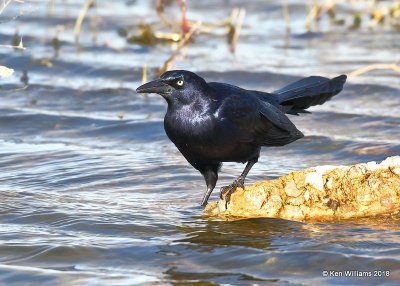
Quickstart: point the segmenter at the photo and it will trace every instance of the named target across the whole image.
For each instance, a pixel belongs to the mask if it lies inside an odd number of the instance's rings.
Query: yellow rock
[[[206,215],[219,216],[252,217],[272,217],[300,221],[328,221],[344,219],[396,214],[400,212],[400,155],[388,158],[379,164],[375,162],[363,163],[351,166],[321,166],[293,172],[277,179],[257,182],[251,186],[246,186],[244,190],[239,188],[232,194],[231,199],[226,208],[225,200],[209,203],[205,209]]]

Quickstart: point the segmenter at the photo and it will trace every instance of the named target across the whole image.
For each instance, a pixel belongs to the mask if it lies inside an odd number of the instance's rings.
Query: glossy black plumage
[[[285,114],[291,114],[308,113],[307,108],[314,105],[322,104],[341,91],[346,80],[345,75],[330,79],[314,76],[300,80],[272,93],[248,90],[228,84],[206,81],[194,73],[182,70],[167,71],[157,80],[144,84],[138,88],[136,92],[149,93],[157,93],[163,96],[169,105],[164,120],[165,130],[168,136],[191,165],[202,173],[207,185],[207,190],[202,203],[203,207],[207,202],[208,198],[216,184],[222,162],[247,162],[246,168],[240,176],[229,186],[222,188],[222,192],[227,194],[227,200],[236,187],[243,186],[244,180],[253,165],[257,162],[262,146],[283,146],[303,137],[302,133],[298,130]]]

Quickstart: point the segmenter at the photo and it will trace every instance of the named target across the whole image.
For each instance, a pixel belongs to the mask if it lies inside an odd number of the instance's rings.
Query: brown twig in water
[[[158,70],[157,75],[158,76],[165,72],[166,71],[170,70],[176,57],[180,52],[183,47],[187,45],[190,41],[195,32],[198,30],[201,25],[200,21],[198,22],[192,26],[191,30],[185,35],[179,43],[174,53],[165,61],[163,66]]]
[[[360,75],[368,72],[373,70],[382,69],[387,69],[395,71],[400,73],[400,67],[399,62],[395,62],[397,63],[387,64],[374,64],[363,67],[353,71],[350,73],[348,75],[349,78],[353,78]]]

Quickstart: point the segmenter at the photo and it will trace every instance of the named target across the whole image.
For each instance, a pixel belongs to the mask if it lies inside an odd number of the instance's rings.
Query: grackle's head
[[[159,79],[149,82],[138,87],[136,90],[139,93],[156,93],[162,96],[169,102],[176,101],[185,102],[189,102],[195,99],[196,96],[207,87],[207,85],[204,79],[192,72],[184,70],[171,70],[173,71],[168,71],[161,75]]]

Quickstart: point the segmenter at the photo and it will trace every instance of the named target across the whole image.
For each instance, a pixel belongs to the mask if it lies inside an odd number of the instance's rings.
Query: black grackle
[[[225,196],[227,203],[236,187],[243,187],[244,181],[249,171],[259,158],[261,146],[283,146],[299,139],[304,136],[289,119],[285,114],[297,115],[301,113],[310,113],[305,110],[311,106],[322,104],[341,91],[346,80],[346,74],[330,79],[318,76],[313,76],[302,79],[272,93],[243,89],[239,87],[223,83],[207,82],[202,78],[194,73],[183,70],[165,72],[159,79],[145,84],[137,88],[137,93],[156,93],[164,97],[168,104],[168,108],[164,120],[165,131],[168,136],[191,165],[199,171],[204,177],[207,185],[207,189],[202,202],[202,206],[206,206],[209,196],[215,187],[222,162],[248,162],[242,174],[230,185],[221,188],[220,197]]]

